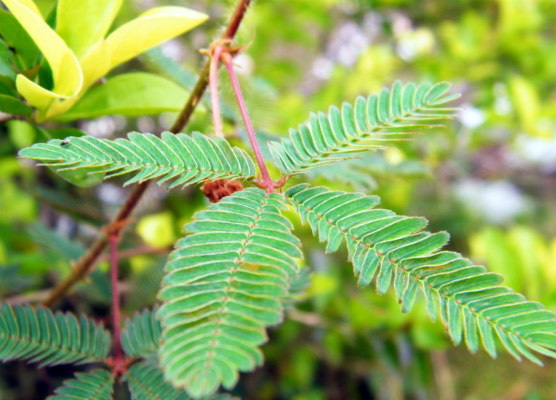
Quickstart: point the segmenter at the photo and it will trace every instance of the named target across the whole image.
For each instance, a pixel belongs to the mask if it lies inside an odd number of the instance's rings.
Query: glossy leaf
[[[162,113],[163,112],[177,112],[181,110],[188,94],[183,88],[171,81],[153,74],[138,72],[118,75],[109,79],[104,83],[91,89],[67,112],[56,117],[56,119],[65,121],[88,118],[94,118],[105,115],[118,114],[126,116],[137,116]]]
[[[67,44],[78,58],[84,55],[89,48],[96,43],[104,38],[121,6],[123,0],[80,0],[78,3],[73,0],[58,0],[56,11],[56,32]]]
[[[83,84],[83,74],[77,58],[63,40],[46,23],[36,8],[31,6],[32,2],[27,1],[3,0],[6,5],[33,40],[44,56],[52,70],[53,84],[53,90],[47,90],[20,73],[16,80],[17,90],[30,104],[39,109],[46,109],[57,99],[72,97],[80,91]]]
[[[159,44],[194,28],[206,20],[207,16],[202,13],[182,7],[166,6],[168,7],[158,7],[148,10],[135,19],[121,26],[107,36],[104,40],[97,43],[81,60],[86,78],[86,87],[118,65]]]
[[[7,45],[21,57],[21,63],[19,67],[24,70],[28,69],[37,63],[39,52],[38,48],[21,25],[14,16],[14,15],[0,8],[0,35]]]

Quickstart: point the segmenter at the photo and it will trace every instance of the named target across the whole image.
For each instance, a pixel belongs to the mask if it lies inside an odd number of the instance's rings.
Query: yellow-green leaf
[[[159,113],[169,111],[178,111],[182,108],[188,93],[174,82],[150,73],[129,73],[116,76],[107,80],[104,84],[95,87],[86,93],[74,107],[64,114],[57,116],[57,120],[73,120],[81,118],[91,118],[104,115],[117,114],[128,116],[136,116]]]
[[[3,0],[6,5],[36,44],[46,59],[52,71],[54,86],[51,91],[43,88],[23,75],[18,75],[16,79],[16,86],[19,93],[32,105],[40,110],[44,110],[50,106],[55,99],[71,97],[79,92],[83,83],[83,75],[78,61],[73,53],[66,44],[48,25],[43,19],[35,5],[30,1]]]
[[[81,63],[83,67],[85,78],[85,85],[87,86],[106,74],[112,68],[165,41],[192,29],[202,23],[208,18],[205,14],[182,7],[167,6],[152,8],[133,20],[123,25],[110,34],[105,40],[97,43],[82,59]]]
[[[83,56],[90,47],[104,38],[121,6],[123,0],[82,0],[78,2],[74,0],[59,0],[57,7],[56,31],[73,51],[77,57]]]

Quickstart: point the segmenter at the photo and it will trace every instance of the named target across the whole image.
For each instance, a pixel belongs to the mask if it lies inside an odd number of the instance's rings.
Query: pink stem
[[[274,191],[274,184],[265,165],[255,133],[250,119],[247,110],[246,106],[237,77],[234,70],[231,56],[225,53],[222,59],[227,69],[232,85],[235,96],[248,134],[249,140],[256,157],[257,163],[263,179],[263,185],[269,193]]]
[[[209,82],[211,99],[212,107],[212,113],[215,135],[219,137],[224,137],[223,132],[223,126],[222,122],[219,98],[218,89],[218,64],[223,50],[222,46],[216,46],[211,58],[210,65]]]
[[[113,322],[114,344],[114,365],[116,370],[122,367],[123,362],[120,332],[120,299],[118,287],[118,253],[117,255],[118,238],[118,234],[109,233],[110,251],[111,281],[112,293],[112,312]]]

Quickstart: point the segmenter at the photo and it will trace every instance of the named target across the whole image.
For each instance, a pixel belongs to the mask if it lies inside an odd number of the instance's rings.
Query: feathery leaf
[[[239,371],[250,371],[262,363],[262,353],[257,347],[267,340],[265,327],[282,321],[283,308],[282,301],[288,294],[288,284],[299,268],[294,257],[301,257],[298,239],[291,234],[291,223],[279,213],[286,203],[283,195],[266,193],[258,188],[250,188],[233,194],[210,206],[208,210],[197,213],[194,220],[185,227],[192,234],[178,241],[176,249],[170,256],[166,269],[167,273],[159,296],[164,302],[158,313],[162,323],[163,333],[159,357],[167,380],[177,387],[183,387],[194,397],[209,395],[215,392],[219,385],[230,388],[236,383]]]
[[[183,186],[216,179],[251,178],[255,176],[255,166],[246,152],[241,149],[230,146],[226,140],[219,138],[211,138],[195,132],[192,136],[184,134],[174,134],[164,131],[161,138],[151,134],[130,132],[127,139],[106,140],[88,136],[67,138],[63,141],[56,139],[51,140],[46,143],[39,143],[20,151],[20,156],[41,161],[43,165],[52,167],[59,172],[83,169],[92,173],[106,173],[105,178],[135,172],[135,176],[126,181],[124,185],[155,179],[160,183],[173,180],[169,187]]]
[[[160,341],[161,329],[160,323],[155,314],[157,310],[156,308],[153,310],[145,310],[140,313],[136,313],[133,318],[126,320],[125,327],[122,331],[121,336],[122,345],[124,350],[127,355],[135,357],[146,357],[155,354],[158,349]]]
[[[141,362],[132,366],[124,376],[124,379],[128,384],[132,400],[188,400],[193,399],[184,391],[179,391],[166,382],[160,369],[148,362]],[[217,394],[204,399],[207,400],[231,400],[233,398],[225,394]]]
[[[110,335],[102,326],[82,316],[78,319],[71,313],[54,313],[45,307],[13,306],[4,303],[0,309],[0,360],[24,359],[34,362],[39,362],[41,366],[53,365],[69,363],[80,363],[100,361],[108,355],[110,348]]]
[[[469,351],[476,352],[481,345],[492,357],[496,357],[495,335],[512,356],[521,361],[522,356],[538,364],[543,364],[533,351],[556,358],[556,314],[547,310],[539,303],[526,300],[523,296],[506,287],[499,286],[502,279],[498,274],[490,273],[482,266],[477,266],[457,253],[439,250],[447,243],[449,236],[444,232],[432,234],[423,230],[427,223],[426,219],[396,215],[393,211],[372,208],[379,202],[379,197],[331,190],[321,187],[309,187],[304,183],[291,188],[285,193],[303,220],[308,222],[314,234],[318,234],[320,241],[327,241],[327,251],[336,251],[342,242],[346,243],[359,285],[369,285],[374,279],[378,293],[383,293],[393,285],[404,312],[410,311],[419,288],[424,292],[429,312],[433,320],[439,312],[453,342],[458,345],[464,338]]]
[[[76,373],[76,378],[64,381],[63,386],[57,388],[54,395],[48,397],[47,400],[111,400],[114,382],[114,377],[109,371],[97,369],[87,373]]]
[[[311,114],[308,122],[299,126],[298,130],[291,129],[289,137],[278,142],[270,142],[269,147],[276,165],[284,173],[293,174],[341,160],[355,157],[356,153],[385,147],[379,144],[385,141],[392,141],[423,128],[432,127],[428,122],[450,117],[454,109],[441,106],[459,96],[446,94],[450,87],[449,83],[440,83],[436,84],[424,83],[417,85],[413,83],[403,84],[398,80],[390,90],[384,89],[378,94],[372,94],[366,99],[360,96],[353,105],[344,102],[341,109],[334,106],[329,109],[328,116],[322,112]]]

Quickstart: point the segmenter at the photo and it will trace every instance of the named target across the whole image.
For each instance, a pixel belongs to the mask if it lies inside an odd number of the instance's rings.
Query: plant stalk
[[[124,363],[121,342],[121,331],[120,326],[121,322],[120,303],[120,295],[118,287],[118,256],[117,252],[118,242],[118,233],[109,233],[110,251],[111,289],[112,287],[112,315],[113,325],[114,347],[114,371],[117,376],[120,373]]]
[[[42,304],[46,306],[51,306],[64,296],[71,288],[76,283],[85,277],[92,269],[100,255],[108,245],[108,236],[103,232],[91,246],[85,255],[80,258],[75,264],[71,273],[68,277],[53,288],[46,299]],[[191,94],[170,130],[173,133],[180,133],[188,123],[194,111],[207,88],[210,68],[210,58],[206,62],[200,74],[196,84]],[[148,186],[151,181],[146,181],[135,186],[123,205],[117,215],[111,222],[109,226],[113,226],[118,225],[125,221],[137,205]],[[234,11],[221,38],[224,39],[234,39],[240,25],[244,18],[247,9],[252,0],[239,0],[236,4]]]
[[[235,96],[247,131],[248,137],[256,158],[257,163],[263,179],[262,185],[269,193],[274,191],[274,183],[271,178],[266,167],[250,118],[248,114],[244,98],[233,65],[232,58],[228,52],[222,55],[222,60],[228,72]]]
[[[218,137],[224,137],[223,132],[223,127],[221,114],[219,97],[218,88],[218,68],[219,60],[223,51],[222,46],[216,46],[212,55],[211,56],[210,71],[209,82],[211,99],[212,111],[213,124],[215,135]]]

